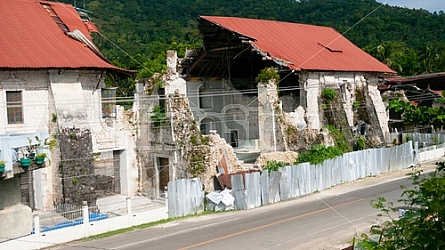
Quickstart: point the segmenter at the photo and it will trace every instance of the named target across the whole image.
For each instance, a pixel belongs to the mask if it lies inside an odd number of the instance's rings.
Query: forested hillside
[[[199,47],[200,39],[196,25],[196,18],[200,15],[209,15],[232,16],[293,22],[330,26],[342,33],[354,43],[391,67],[402,75],[410,75],[445,71],[445,13],[431,13],[425,10],[414,10],[380,4],[374,0],[283,0],[279,1],[265,0],[156,0],[67,0],[65,1],[88,11],[89,15],[100,29],[101,35],[95,36],[95,41],[103,53],[117,65],[130,69],[144,69],[139,71],[139,77],[149,76],[154,72],[160,70],[166,49],[176,49],[182,54],[186,48]]]

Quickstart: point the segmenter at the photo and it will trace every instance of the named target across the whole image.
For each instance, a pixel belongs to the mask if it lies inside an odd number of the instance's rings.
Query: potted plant
[[[40,165],[44,163],[44,161],[47,156],[47,154],[43,152],[41,153],[40,153],[36,155],[35,154],[35,158],[36,164]]]
[[[30,165],[31,159],[26,156],[26,157],[20,159],[20,166],[23,167],[29,167]]]
[[[36,152],[41,142],[40,138],[37,136],[35,136],[35,141],[36,139],[37,143],[34,143],[32,138],[28,138],[29,145],[27,146],[26,147],[23,153],[23,157],[21,158],[20,159],[20,163],[21,167],[29,167],[31,162],[31,161],[36,160]]]
[[[4,172],[5,168],[6,161],[0,160],[0,172]]]

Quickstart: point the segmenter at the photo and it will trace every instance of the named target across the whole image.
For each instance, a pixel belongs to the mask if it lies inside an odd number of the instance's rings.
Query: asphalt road
[[[395,201],[401,197],[401,186],[410,186],[411,182],[404,177],[407,171],[402,171],[385,176],[368,178],[339,186],[325,191],[289,201],[285,201],[250,210],[228,212],[201,216],[173,222],[102,239],[93,241],[69,243],[52,249],[77,250],[104,249],[134,250],[147,249],[341,249],[346,247],[355,234],[367,233],[370,226],[377,223],[377,216],[378,210],[371,207],[370,202],[380,195],[390,201]]]

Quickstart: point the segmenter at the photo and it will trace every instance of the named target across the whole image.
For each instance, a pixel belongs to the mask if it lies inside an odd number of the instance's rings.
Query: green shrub
[[[325,145],[321,144],[317,144],[312,146],[310,150],[306,152],[300,153],[296,160],[295,164],[299,164],[301,163],[308,162],[312,164],[319,164],[328,159],[334,158],[343,154],[343,151],[341,150],[337,147],[332,146],[326,147]]]
[[[337,147],[344,153],[352,151],[351,148],[351,147],[347,142],[343,134],[340,130],[335,127],[331,125],[328,125],[327,128],[330,132],[331,135],[335,141],[335,146]]]
[[[266,165],[263,169],[265,170],[272,171],[278,171],[278,169],[285,166],[287,164],[283,163],[285,162],[279,161],[271,160],[273,161],[268,161],[267,160]]]
[[[356,109],[360,107],[360,102],[358,101],[354,101],[353,105],[353,109],[354,108]]]
[[[328,88],[324,88],[322,91],[321,96],[323,100],[327,103],[329,103],[331,102],[337,98],[337,93],[334,89]]]
[[[263,69],[262,69],[258,75],[255,79],[256,82],[267,83],[269,82],[267,81],[274,79],[278,82],[280,80],[280,76],[277,71],[274,67],[267,67]]]
[[[356,138],[355,145],[356,150],[363,150],[367,148],[366,144],[366,140],[363,136],[359,136]]]

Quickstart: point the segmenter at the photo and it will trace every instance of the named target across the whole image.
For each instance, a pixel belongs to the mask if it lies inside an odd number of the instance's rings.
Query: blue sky
[[[423,9],[427,10],[431,12],[437,11],[437,12],[441,11],[445,11],[445,1],[443,0],[377,0],[377,2],[385,3],[386,4],[395,6],[406,7],[412,9],[412,8],[419,9]]]

